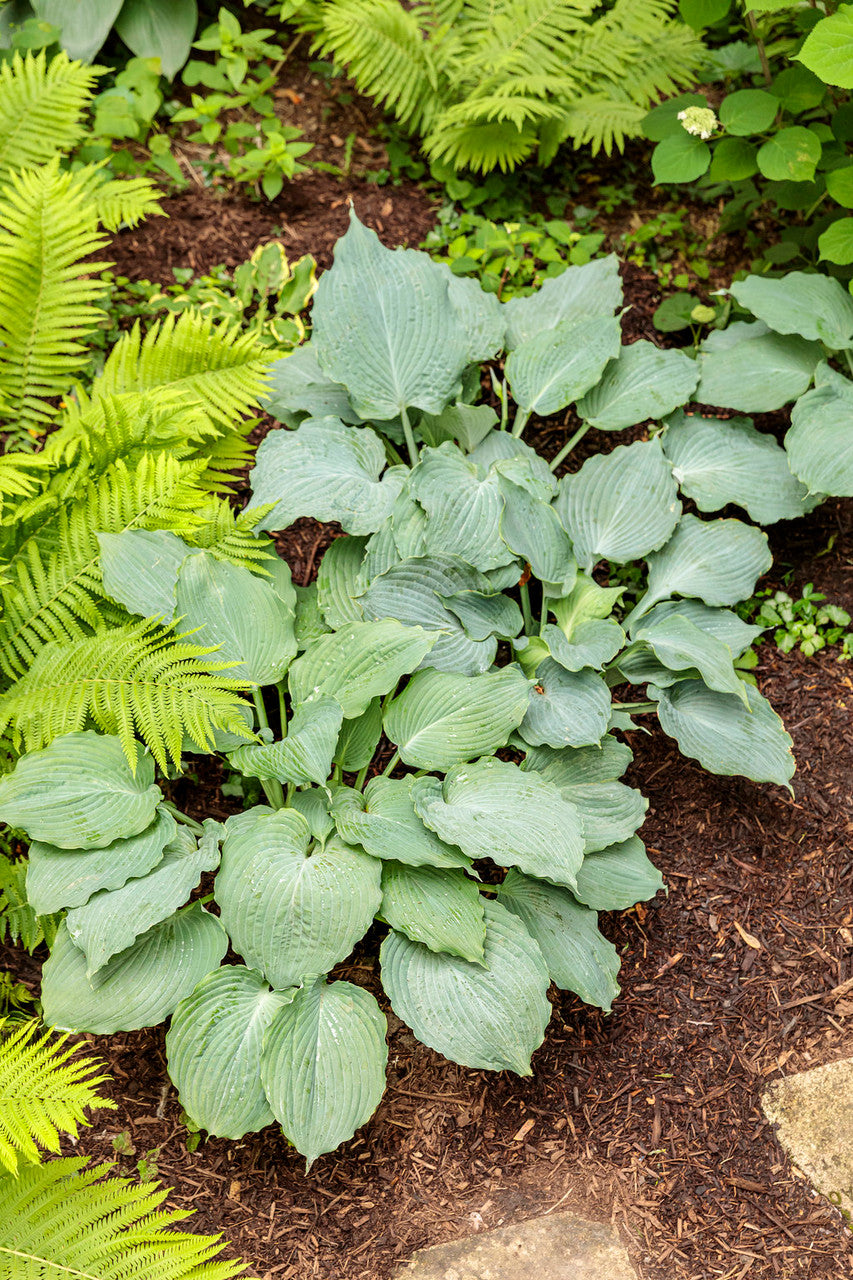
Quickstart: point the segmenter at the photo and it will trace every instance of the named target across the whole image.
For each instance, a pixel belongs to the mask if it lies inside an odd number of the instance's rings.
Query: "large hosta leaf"
[[[524,767],[541,772],[560,787],[584,783],[608,782],[617,779],[626,771],[633,758],[631,749],[609,732],[597,746],[589,746],[577,749],[568,748],[557,751],[544,747],[528,749]]]
[[[484,290],[477,279],[472,277],[467,278],[454,275],[447,264],[434,262],[434,267],[444,274],[447,283],[450,302],[467,336],[466,364],[479,364],[494,357],[504,345],[505,333],[505,318],[504,309],[495,295]]]
[[[358,592],[358,580],[367,539],[360,537],[336,538],[323,554],[317,578],[317,594],[319,606],[326,622],[334,630],[352,622],[362,621],[363,617],[361,606],[354,598]]]
[[[207,975],[176,1008],[166,1040],[169,1075],[179,1093],[181,1105],[196,1125],[215,1136],[236,1139],[273,1123],[273,1116],[261,1080],[261,1056],[265,1031],[279,1010],[291,1002],[296,991],[271,991],[262,975],[243,966],[226,965]]]
[[[620,351],[621,327],[618,318],[600,318],[578,321],[570,319],[562,322],[554,328],[542,331],[513,349],[506,363],[506,377],[517,404],[527,411],[544,416],[554,413],[580,398],[598,382],[605,367]]]
[[[29,849],[26,884],[27,900],[37,915],[49,914],[63,909],[81,906],[100,890],[118,889],[133,877],[143,876],[162,859],[165,848],[174,837],[177,829],[175,819],[164,809],[158,808],[154,821],[142,832],[135,836],[116,840],[104,848],[89,850],[67,850],[39,841],[33,841]]]
[[[208,831],[198,844],[186,827],[180,827],[155,867],[144,876],[128,880],[121,888],[99,891],[85,904],[69,911],[65,922],[73,942],[87,955],[87,978],[100,970],[113,956],[127,949],[141,934],[170,916],[187,901],[203,872],[214,870],[219,862],[218,830]],[[220,824],[210,823],[216,829]]]
[[[332,811],[339,834],[349,843],[360,845],[374,858],[389,859],[412,866],[429,866],[437,868],[469,867],[470,861],[459,849],[445,843],[427,827],[415,811],[411,792],[413,780],[411,776],[398,780],[378,776],[369,781],[363,794],[351,788],[339,788],[332,797]]]
[[[274,418],[292,427],[296,427],[301,416],[316,418],[333,416],[346,423],[360,423],[362,420],[352,407],[345,387],[327,377],[319,365],[314,342],[309,341],[269,366],[269,382],[265,392],[265,409]]]
[[[398,747],[402,760],[415,768],[446,769],[480,755],[489,754],[505,744],[509,735],[521,722],[527,710],[530,685],[517,667],[507,667],[495,672],[472,676],[426,670],[417,674],[387,709],[384,721],[386,734]]]
[[[618,447],[607,455],[599,454],[588,459],[577,473],[563,478],[556,504],[557,511],[571,537],[578,561],[589,571],[602,558],[622,563],[641,558],[664,544],[673,532],[681,514],[677,486],[669,463],[664,456],[659,439]]]
[[[853,299],[838,280],[811,272],[788,272],[781,280],[752,275],[731,285],[730,291],[739,303],[779,334],[796,334],[806,339],[824,341],[830,348],[839,349],[853,346]]]
[[[273,582],[260,578],[246,569],[218,559],[208,552],[187,557],[178,574],[176,593],[177,608],[183,630],[194,630],[193,642],[217,648],[213,661],[233,663],[228,672],[229,677],[270,685],[281,679],[296,653],[294,610],[276,590]]]
[[[382,731],[382,720],[381,699],[376,696],[361,716],[343,721],[333,757],[335,763],[339,764],[344,772],[357,772],[370,763],[378,745]]]
[[[475,882],[460,871],[424,866],[414,867],[390,861],[383,864],[381,918],[395,929],[414,941],[423,943],[431,950],[455,955],[472,962],[482,962],[485,931],[483,900]]]
[[[853,383],[827,366],[822,366],[818,371],[816,387],[801,397],[793,407],[790,428],[785,437],[785,447],[791,469],[804,483],[812,494],[824,493],[840,496],[853,496],[853,432],[850,427],[853,416]]]
[[[787,787],[795,769],[791,739],[778,716],[764,697],[752,686],[746,685],[747,706],[736,696],[711,690],[699,680],[690,680],[657,691],[659,720],[665,732],[676,739],[682,752],[698,761],[711,772],[726,775],[741,775],[758,782],[771,782]]]
[[[312,308],[313,344],[322,370],[333,380],[344,385],[357,412],[366,418],[391,419],[409,406],[438,414],[453,397],[468,359],[469,339],[464,324],[450,301],[447,281],[425,254],[405,249],[387,250],[372,231],[362,225],[351,210],[349,231],[336,245],[334,266],[322,275]]]
[[[504,868],[514,866],[536,876],[573,888],[583,854],[583,830],[578,808],[564,800],[559,790],[536,773],[522,772],[516,765],[491,758],[452,769],[443,782],[433,777],[418,778],[411,787],[416,810],[424,821],[445,841],[457,844],[471,858],[487,858]]]
[[[175,587],[181,562],[195,550],[174,534],[163,530],[127,530],[119,534],[98,533],[104,590],[130,612],[146,617],[158,616],[171,623],[175,612]]]
[[[511,870],[499,888],[499,901],[521,921],[539,946],[552,980],[560,989],[575,992],[587,1003],[609,1011],[620,989],[616,980],[620,967],[620,960],[615,947],[599,933],[597,912],[579,904],[568,890],[551,885]]]
[[[698,380],[698,365],[681,352],[660,349],[645,340],[622,347],[618,359],[608,366],[599,382],[578,404],[577,413],[583,420],[600,429],[617,430],[631,426],[650,418],[659,419],[689,400]]]
[[[554,747],[572,746],[576,747],[599,742],[607,730],[610,718],[611,698],[608,687],[600,675],[592,670],[569,671],[548,656],[537,666],[528,709],[519,731],[524,740],[534,745],[545,744]]]
[[[374,697],[385,694],[394,689],[402,676],[416,669],[438,638],[438,633],[404,625],[392,618],[379,621],[352,623],[311,643],[290,669],[288,680],[291,698],[298,703],[313,697],[326,696],[335,698],[341,705],[345,717],[349,719],[363,714]]]
[[[685,599],[658,604],[637,624],[638,628],[650,626],[675,615],[681,615],[705,632],[723,642],[730,650],[734,658],[740,657],[762,632],[763,628],[744,622],[733,610],[711,607],[698,600]]]
[[[575,672],[587,667],[601,669],[615,656],[625,643],[625,634],[621,627],[612,620],[590,619],[580,622],[573,630],[571,640],[566,639],[564,632],[557,626],[548,623],[543,627],[540,639],[544,642],[552,659],[567,671]]]
[[[110,845],[114,840],[138,835],[150,825],[163,794],[154,782],[154,763],[137,743],[134,771],[127,760],[119,737],[84,731],[57,738],[46,747],[22,756],[11,773],[0,779],[0,820],[12,827],[24,829],[31,838],[65,849],[99,849]]]
[[[438,415],[423,414],[419,424],[420,434],[427,445],[436,446],[446,441],[455,441],[467,453],[473,451],[498,422],[497,414],[489,405],[451,404]]]
[[[379,436],[369,427],[346,426],[336,417],[306,420],[294,431],[272,431],[259,446],[256,464],[251,474],[253,505],[276,504],[259,522],[259,527],[267,529],[285,529],[301,516],[309,516],[322,521],[338,521],[349,534],[368,534],[379,528],[388,517],[404,482],[406,472],[401,468],[392,468],[380,479],[386,464],[385,449]]]
[[[649,573],[646,593],[626,623],[630,629],[631,620],[647,612],[652,605],[675,595],[696,597],[711,605],[730,605],[749,597],[759,576],[769,569],[772,559],[766,535],[756,528],[734,519],[720,519],[704,522],[689,514],[683,517],[674,535],[663,549],[648,556]]]
[[[478,1069],[511,1070],[520,1075],[531,1075],[530,1060],[533,1051],[541,1044],[551,1012],[547,996],[549,977],[540,949],[520,921],[497,902],[483,902],[486,928],[483,964],[476,964],[431,949],[393,930],[381,947],[382,982],[395,1013],[407,1023],[422,1042],[458,1064]]]
[[[228,946],[228,936],[218,920],[197,903],[178,912],[150,930],[96,974],[92,982],[86,976],[86,957],[74,944],[65,925],[60,926],[51,954],[43,968],[41,996],[45,1024],[62,1029],[105,1034],[157,1025],[171,1015],[181,1000],[191,993],[201,979],[219,966]]]
[[[539,580],[558,592],[571,590],[578,571],[571,541],[554,507],[526,489],[501,477],[500,486],[505,503],[500,528],[503,539],[512,552],[529,563],[533,573]]]
[[[583,823],[584,853],[588,854],[629,838],[643,822],[649,802],[639,791],[617,780],[624,767],[611,745],[616,741],[609,735],[603,741],[604,751],[593,748],[552,750],[546,747],[539,747],[528,753],[524,765],[525,770],[534,770],[559,789],[562,797],[578,809]]]
[[[328,778],[343,719],[341,705],[333,698],[320,696],[308,702],[299,704],[294,709],[285,739],[274,743],[258,745],[250,744],[239,748],[230,754],[230,762],[245,775],[262,779],[277,779],[298,785],[314,783],[322,786]]]
[[[805,486],[792,475],[786,453],[771,436],[757,432],[747,418],[720,419],[686,415],[680,411],[669,420],[663,440],[664,451],[673,465],[674,475],[684,494],[693,500],[701,511],[716,511],[730,503],[740,506],[758,523],[763,525],[800,516],[810,508]]]
[[[506,347],[510,351],[544,331],[549,330],[566,321],[578,322],[612,315],[622,302],[622,287],[617,256],[611,254],[581,266],[572,266],[556,277],[545,280],[540,288],[532,296],[511,298],[503,307],[507,324]]]
[[[513,557],[500,536],[500,521],[503,505],[498,476],[491,472],[482,478],[470,454],[467,458],[454,444],[446,443],[432,449],[426,449],[409,482],[409,491],[427,514],[423,535],[427,553],[458,556],[481,570],[493,569],[510,561]]]
[[[260,970],[275,988],[298,985],[305,976],[325,973],[346,956],[368,929],[381,899],[381,863],[335,839],[309,853],[310,833],[306,820],[294,809],[285,809],[257,815],[249,811],[229,821],[215,892],[222,919],[236,949],[250,967]]]
[[[586,905],[597,910],[621,910],[630,908],[638,902],[652,899],[657,892],[665,887],[663,878],[647,857],[644,844],[637,836],[632,836],[618,843],[586,855],[577,877],[577,887],[574,891],[576,897]]]
[[[684,615],[674,613],[645,620],[636,628],[634,633],[638,642],[647,646],[658,660],[671,671],[677,672],[697,670],[708,687],[740,698],[746,703],[746,686],[734,669],[732,652],[724,642],[701,628]]]
[[[823,347],[796,336],[786,336],[768,332],[763,322],[748,324],[737,322],[724,331],[716,331],[703,341],[697,362],[701,375],[695,398],[698,402],[749,413],[773,411],[794,400],[806,390],[823,355]]]
[[[309,1167],[319,1155],[334,1150],[370,1118],[384,1093],[387,1058],[386,1020],[372,994],[347,982],[324,983],[321,979],[298,992],[291,1004],[277,1012],[266,1034],[261,1067],[263,1085],[271,1108],[289,1141],[305,1156]]]

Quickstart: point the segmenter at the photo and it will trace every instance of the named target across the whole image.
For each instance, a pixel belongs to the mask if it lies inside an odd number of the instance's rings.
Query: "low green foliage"
[[[776,645],[784,654],[798,648],[805,656],[811,656],[829,646],[839,646],[838,661],[849,660],[853,654],[853,633],[850,614],[839,606],[826,602],[825,594],[815,590],[812,583],[806,583],[798,598],[783,589],[758,592],[755,597],[740,608],[741,615],[770,633]]]

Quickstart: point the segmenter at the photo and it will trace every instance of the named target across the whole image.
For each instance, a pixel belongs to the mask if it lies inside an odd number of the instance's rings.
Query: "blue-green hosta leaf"
[[[473,859],[488,858],[502,867],[513,866],[541,878],[572,887],[583,856],[582,822],[577,808],[563,799],[559,790],[538,774],[521,771],[516,765],[491,758],[454,768],[443,781],[429,776],[416,779],[411,788],[417,814],[445,841],[456,844]]]
[[[630,838],[644,820],[648,802],[639,791],[618,781],[618,773],[613,777],[602,777],[601,773],[613,772],[615,768],[593,754],[612,756],[614,751],[609,745],[616,741],[609,735],[604,740],[605,754],[592,747],[573,750],[551,750],[546,747],[538,747],[526,757],[524,771],[534,770],[548,782],[557,787],[565,800],[577,807],[582,819],[585,855]],[[621,773],[623,766],[620,759],[616,766]]]
[[[599,742],[608,728],[611,705],[610,691],[601,676],[592,670],[569,671],[549,656],[536,667],[535,682],[531,690],[529,707],[519,730],[521,737],[532,745],[567,746],[578,747]]]
[[[635,630],[636,640],[647,645],[656,658],[671,671],[682,672],[697,670],[708,687],[740,698],[746,703],[745,683],[739,678],[734,668],[732,652],[724,642],[698,626],[682,614],[673,613],[665,616],[659,615],[650,621],[647,617]]]
[[[511,298],[503,307],[507,325],[506,349],[511,351],[545,330],[551,330],[566,320],[577,322],[611,316],[621,304],[623,295],[618,259],[612,254],[581,266],[572,266],[556,277],[545,280],[539,290],[531,296]]]
[[[534,497],[546,502],[552,500],[557,488],[557,481],[550,471],[547,462],[525,442],[506,431],[494,430],[484,437],[470,455],[469,461],[476,465],[480,478],[485,478],[493,471],[514,484],[525,489]]]
[[[526,758],[523,767],[541,772],[559,788],[579,785],[613,781],[621,777],[633,760],[633,754],[630,748],[609,732],[598,745],[574,749],[567,748],[556,751],[546,747],[527,748]]]
[[[324,789],[314,787],[295,791],[287,805],[297,810],[305,819],[308,824],[312,838],[322,845],[335,828],[334,820],[330,813],[330,800],[328,792]]]
[[[500,487],[505,504],[500,524],[500,530],[504,541],[513,553],[529,563],[534,575],[557,592],[570,591],[574,583],[577,569],[571,540],[553,506],[501,476]]]
[[[166,622],[173,621],[175,610],[175,587],[181,562],[195,550],[174,534],[163,530],[126,530],[120,534],[101,533],[97,535],[100,548],[103,585],[107,595],[121,604],[131,613],[147,617],[159,616]]]
[[[800,396],[810,385],[816,368],[824,353],[821,346],[796,336],[788,336],[771,333],[761,321],[751,324],[736,322],[726,330],[713,332],[702,342],[697,361],[701,377],[694,399],[698,402],[749,413],[774,411]]]
[[[648,859],[643,842],[635,835],[627,839],[586,856],[577,877],[575,895],[580,901],[596,910],[627,910],[638,902],[652,899],[657,892],[665,887],[661,874]]]
[[[372,231],[362,225],[351,210],[349,231],[336,245],[333,267],[322,274],[312,307],[313,345],[322,369],[329,378],[344,385],[357,412],[365,418],[391,419],[407,407],[414,407],[439,414],[460,386],[462,372],[469,361],[469,335],[450,298],[447,282],[426,254],[408,249],[387,250]]]
[[[379,776],[370,780],[363,794],[351,788],[339,788],[332,796],[332,813],[340,836],[349,843],[360,845],[374,858],[385,860],[389,859],[411,866],[427,866],[441,868],[470,867],[470,861],[459,849],[445,843],[425,825],[415,810],[412,798],[412,776],[397,780]]]
[[[318,603],[326,623],[333,629],[338,629],[350,622],[362,621],[363,617],[361,606],[354,598],[358,594],[357,583],[363,560],[367,538],[350,536],[335,539],[323,555],[317,578],[317,595]]]
[[[506,363],[506,377],[516,402],[522,409],[544,416],[554,413],[579,399],[598,383],[607,364],[620,353],[621,327],[617,317],[599,317],[579,321],[570,319],[562,322],[552,329],[543,330],[513,349]]]
[[[622,564],[643,557],[668,541],[682,513],[671,466],[664,456],[659,438],[619,447],[608,454],[598,454],[588,459],[577,473],[563,477],[555,506],[571,538],[579,563],[588,571],[603,557]]]
[[[401,678],[417,668],[438,639],[438,633],[404,625],[394,619],[387,618],[379,621],[352,623],[312,643],[291,667],[288,680],[291,699],[297,703],[321,696],[333,697],[339,702],[347,719],[362,715],[374,697],[393,690]]]
[[[118,889],[133,877],[144,876],[162,859],[164,849],[175,836],[177,828],[176,820],[164,809],[158,808],[154,821],[142,832],[135,836],[116,840],[104,848],[88,850],[67,850],[39,841],[33,841],[29,847],[26,883],[27,901],[37,915],[45,915],[67,908],[81,906],[100,890]]]
[[[347,982],[324,983],[321,979],[302,988],[288,1006],[278,1010],[265,1035],[261,1067],[262,1082],[270,1107],[288,1139],[306,1159],[309,1168],[319,1155],[334,1150],[370,1118],[384,1093],[387,1058],[386,1020],[372,994]]]
[[[84,730],[57,738],[48,746],[20,757],[12,772],[0,779],[0,821],[26,831],[30,838],[66,849],[84,850],[105,848],[117,839],[136,836],[150,826],[163,793],[154,782],[154,762],[136,743],[135,771],[131,768],[118,737]]]
[[[771,436],[758,432],[746,418],[721,419],[689,416],[679,411],[668,421],[663,440],[664,451],[672,464],[674,476],[685,495],[693,500],[701,511],[716,511],[730,503],[740,506],[758,523],[764,525],[803,515],[815,503],[809,501],[806,488],[792,474],[785,451]]]
[[[622,347],[619,357],[608,366],[598,384],[577,405],[578,416],[598,429],[617,430],[632,426],[649,419],[660,419],[691,399],[699,377],[697,363],[679,351],[663,350],[644,340]]]
[[[466,453],[470,453],[489,433],[498,421],[496,412],[488,405],[470,405],[461,403],[447,406],[439,415],[422,414],[419,426],[420,435],[428,446],[437,446],[445,441],[455,441]]]
[[[498,890],[499,901],[520,920],[539,946],[552,980],[560,989],[575,992],[584,1002],[609,1012],[620,989],[616,980],[620,967],[620,960],[615,947],[599,933],[597,912],[579,904],[568,890],[548,884],[511,870]]]
[[[269,380],[264,395],[266,412],[293,429],[304,416],[315,418],[333,416],[348,424],[359,424],[363,421],[351,404],[345,387],[327,377],[320,367],[314,343],[309,341],[275,362],[268,369]]]
[[[315,582],[306,587],[295,586],[296,601],[294,627],[298,653],[302,652],[312,643],[331,630],[324,620],[319,604],[317,583]]]
[[[86,957],[74,944],[64,922],[60,927],[52,951],[43,968],[41,994],[44,1022],[58,1029],[105,1034],[157,1025],[171,1015],[182,999],[189,995],[203,977],[218,967],[228,948],[228,937],[220,921],[195,903],[156,925],[96,974],[91,983],[86,974]]]
[[[325,973],[347,956],[369,927],[381,899],[381,863],[333,838],[321,849],[309,850],[310,833],[307,821],[294,809],[281,809],[271,814],[241,814],[242,823],[230,819],[214,891],[224,925],[236,949],[250,967],[260,970],[276,989],[299,984],[305,976]]]
[[[519,920],[498,903],[486,900],[483,905],[486,928],[483,964],[477,964],[443,953],[437,953],[393,930],[383,942],[380,955],[382,982],[394,1011],[424,1044],[463,1066],[491,1070],[511,1070],[520,1075],[531,1075],[530,1057],[542,1042],[551,1011],[547,996],[549,977],[540,949]]]
[[[796,334],[808,340],[820,340],[834,350],[853,346],[853,300],[847,290],[834,278],[807,272],[790,272],[780,279],[769,279],[755,274],[733,284],[729,290],[739,303],[776,332],[782,334]]]
[[[824,493],[839,496],[853,496],[853,432],[850,428],[853,414],[853,383],[827,366],[823,366],[818,370],[816,387],[802,396],[793,407],[790,427],[784,441],[790,467],[812,494]]]
[[[207,551],[187,558],[178,572],[176,598],[182,629],[192,630],[194,643],[216,647],[212,660],[234,664],[228,670],[229,677],[265,684],[275,683],[282,678],[296,653],[294,609],[283,600],[271,582],[257,576],[246,569],[218,559]]]
[[[288,725],[286,737],[280,741],[263,745],[250,744],[240,747],[229,755],[230,763],[244,775],[264,780],[271,779],[302,785],[313,783],[323,786],[328,778],[343,719],[342,707],[334,698],[322,696],[296,705]]]
[[[549,608],[555,614],[559,626],[568,640],[574,640],[577,628],[586,621],[609,619],[616,604],[624,593],[624,588],[618,587],[610,588],[601,586],[590,576],[581,572],[577,576],[571,592],[563,598],[553,598],[549,600]]]
[[[342,724],[333,758],[334,762],[340,765],[343,772],[357,772],[366,766],[373,758],[382,733],[382,721],[381,698],[375,697],[361,716],[346,720]]]
[[[485,640],[491,636],[509,639],[515,637],[523,626],[521,611],[512,599],[499,592],[464,589],[439,598],[445,606],[463,627],[467,635],[476,640]]]
[[[207,975],[176,1009],[165,1041],[170,1078],[179,1092],[181,1105],[196,1125],[215,1136],[237,1139],[275,1122],[261,1080],[261,1056],[265,1031],[279,1010],[290,1003],[297,991],[271,991],[261,974],[240,965],[225,965]]]
[[[482,962],[484,954],[485,927],[482,897],[475,882],[467,877],[462,871],[424,866],[414,867],[391,861],[383,863],[381,918],[397,931],[437,952],[444,952],[475,963]]]
[[[658,697],[658,715],[663,731],[676,739],[683,754],[697,760],[710,772],[726,775],[741,775],[758,782],[771,782],[787,787],[795,769],[791,740],[781,720],[764,697],[753,686],[745,685],[748,705],[732,695],[710,690],[702,681],[688,680],[651,694]]]
[[[374,620],[391,617],[409,626],[419,626],[434,632],[442,632],[422,662],[424,666],[471,675],[485,671],[492,665],[497,649],[497,641],[491,634],[480,640],[471,638],[460,620],[442,603],[442,598],[463,590],[472,590],[486,594],[491,592],[491,585],[482,573],[458,557],[439,555],[403,560],[373,580],[358,600],[365,617]]]
[[[380,528],[389,515],[406,478],[404,468],[391,468],[379,479],[386,466],[385,448],[379,436],[369,427],[346,426],[336,417],[305,420],[295,431],[272,431],[258,448],[256,464],[251,473],[253,505],[276,504],[259,522],[259,529],[284,530],[302,515],[324,521],[338,521],[348,534],[368,534]]]
[[[128,880],[121,888],[99,891],[86,904],[69,910],[65,922],[72,940],[85,954],[87,962],[86,976],[90,978],[114,956],[130,947],[139,936],[169,917],[186,902],[204,872],[214,870],[219,862],[218,840],[209,838],[198,843],[186,827],[181,826],[175,836],[165,848],[161,859],[153,869],[143,876]]]
[[[674,535],[663,549],[648,556],[649,571],[646,592],[625,623],[631,631],[631,620],[643,616],[652,605],[676,595],[699,598],[709,605],[731,605],[751,596],[759,576],[769,569],[772,559],[766,535],[756,528],[734,519],[720,519],[704,522],[689,514],[683,517]]]
[[[552,658],[569,672],[581,671],[584,667],[602,668],[617,654],[625,642],[625,633],[619,625],[612,620],[591,619],[580,622],[574,628],[571,640],[567,640],[564,633],[559,627],[547,623],[543,629],[541,638],[547,646]]]
[[[491,753],[505,744],[509,735],[523,720],[529,701],[529,683],[517,667],[507,667],[498,671],[472,676],[429,670],[418,673],[386,710],[384,721],[386,734],[397,746],[403,761],[415,768],[447,769],[478,756]]]
[[[428,516],[422,533],[427,554],[456,555],[482,571],[508,563],[513,558],[500,536],[500,523],[503,505],[498,476],[494,472],[481,479],[471,455],[467,457],[453,444],[445,443],[436,448],[424,449],[418,466],[411,473],[408,490]]]
[[[504,347],[505,323],[504,309],[495,295],[484,290],[476,278],[465,278],[454,275],[445,263],[433,263],[435,267],[445,275],[451,305],[467,337],[466,364],[478,364],[491,359]]]
[[[711,607],[698,600],[685,599],[658,604],[638,622],[635,630],[655,625],[659,622],[677,615],[683,616],[700,629],[719,640],[729,648],[733,658],[739,658],[762,632],[762,628],[745,622],[729,609]]]

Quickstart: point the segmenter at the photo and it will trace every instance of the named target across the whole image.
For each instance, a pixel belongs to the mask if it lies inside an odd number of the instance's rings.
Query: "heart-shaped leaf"
[[[638,837],[632,836],[627,839],[586,856],[577,877],[576,897],[586,905],[597,910],[627,910],[638,902],[652,899],[660,889],[665,888],[663,878],[647,857],[643,843]]]
[[[250,744],[239,748],[229,756],[230,763],[244,775],[264,779],[277,779],[298,785],[314,783],[324,785],[331,771],[333,754],[336,748],[344,714],[340,705],[334,698],[320,696],[308,702],[295,705],[285,740],[262,745]]]
[[[335,539],[324,553],[317,577],[317,594],[319,606],[326,622],[332,629],[337,629],[349,623],[363,620],[362,608],[355,598],[358,593],[357,585],[367,539],[360,537],[351,536]]]
[[[547,656],[536,668],[535,681],[531,690],[529,707],[519,730],[521,736],[533,745],[570,746],[576,747],[599,742],[607,730],[610,718],[611,698],[608,686],[599,674],[591,670],[569,671]]]
[[[360,845],[375,859],[391,859],[406,865],[454,868],[471,866],[469,860],[459,849],[445,843],[425,825],[414,809],[411,791],[413,779],[410,775],[400,781],[380,776],[370,780],[363,794],[350,788],[340,788],[333,794],[332,811],[339,834],[348,843]]]
[[[571,266],[556,277],[545,279],[539,289],[531,296],[511,298],[503,307],[507,326],[505,348],[510,351],[544,331],[552,330],[565,321],[578,322],[611,316],[621,304],[623,295],[618,259],[611,254],[581,266]]]
[[[475,963],[483,961],[485,931],[483,901],[476,884],[460,871],[426,866],[414,867],[390,861],[383,864],[381,918],[395,929],[414,941],[424,943],[429,949],[454,955]]]
[[[398,747],[402,760],[415,768],[448,769],[459,763],[494,751],[505,744],[509,735],[523,720],[529,700],[529,683],[517,667],[507,667],[498,671],[472,676],[428,670],[418,673],[387,709],[384,720],[386,734]]]
[[[508,563],[513,557],[500,536],[500,522],[503,506],[498,476],[490,472],[482,479],[472,455],[466,457],[454,444],[446,443],[432,449],[426,449],[409,482],[409,491],[426,513],[427,519],[424,529],[424,548],[430,554],[458,556],[482,571]]]
[[[563,798],[578,809],[583,825],[585,855],[629,838],[644,821],[648,802],[639,791],[616,780],[625,767],[620,757],[608,766],[607,757],[614,754],[615,749],[609,746],[616,741],[609,735],[603,741],[605,748],[603,752],[591,747],[574,750],[554,750],[541,746],[528,753],[524,765],[525,770],[534,770],[550,783],[558,788]]]
[[[265,390],[265,409],[273,418],[284,423],[294,429],[304,417],[319,418],[333,416],[346,423],[356,424],[363,421],[352,407],[345,387],[327,377],[320,367],[314,343],[310,341],[296,348],[288,355],[274,362],[268,369],[269,383]]]
[[[832,277],[811,273],[795,271],[786,273],[781,280],[752,275],[731,285],[730,291],[740,305],[746,308],[771,329],[780,334],[796,334],[808,340],[818,340],[835,350],[853,346],[853,299],[841,283]]]
[[[333,759],[344,772],[357,772],[370,763],[377,748],[382,732],[382,720],[381,699],[377,697],[372,700],[363,714],[356,718],[345,720],[342,724]]]
[[[621,326],[616,317],[599,317],[580,321],[570,319],[562,322],[552,329],[543,330],[513,349],[506,363],[506,377],[517,404],[529,412],[545,416],[556,412],[579,399],[598,382],[606,366],[620,352]]]
[[[578,403],[577,413],[583,420],[600,429],[609,430],[622,429],[650,419],[660,419],[690,399],[698,381],[699,371],[696,363],[680,351],[660,349],[644,339],[621,348],[618,359],[609,364],[597,385]]]
[[[175,612],[175,589],[179,568],[186,556],[196,551],[175,534],[162,530],[138,530],[128,529],[119,534],[97,534],[100,550],[103,585],[107,595],[121,604],[131,613],[146,617],[161,616],[165,622],[172,622]]]
[[[827,366],[822,366],[818,371],[816,387],[802,396],[794,406],[791,415],[791,427],[785,437],[785,447],[791,469],[812,494],[830,494],[840,496],[853,496],[853,442],[850,424],[853,407],[853,383]]]
[[[701,377],[695,396],[698,402],[749,413],[773,411],[796,399],[808,388],[824,352],[821,346],[796,336],[787,336],[769,332],[762,322],[751,324],[736,322],[726,330],[713,332],[702,342],[697,362]]]

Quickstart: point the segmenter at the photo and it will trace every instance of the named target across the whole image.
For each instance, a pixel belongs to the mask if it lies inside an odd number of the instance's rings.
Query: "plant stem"
[[[413,431],[406,408],[404,406],[401,410],[401,418],[410,464],[413,468],[417,463],[419,455]]]
[[[400,761],[400,755],[399,751],[395,751],[393,755],[383,770],[381,775],[386,777],[390,775],[390,774]]]
[[[586,423],[582,423],[581,427],[572,435],[563,447],[557,454],[549,465],[551,472],[555,471],[560,464],[585,435],[590,428],[590,424]]]
[[[277,809],[284,807],[284,796],[281,782],[276,779],[261,779],[262,788],[272,808]],[[259,723],[259,727],[269,729],[269,723],[260,687],[256,686],[252,691],[252,695]]]
[[[369,762],[357,774],[353,784],[355,789],[361,791],[365,783],[371,762]]]
[[[517,408],[512,430],[512,435],[517,438],[520,437],[531,415],[530,409]]]
[[[165,809],[179,822],[184,825],[195,834],[199,835],[203,834],[203,829],[202,825],[185,815],[170,801],[161,801],[161,807]]]
[[[283,740],[286,734],[287,724],[287,712],[285,699],[286,687],[286,678],[283,678],[276,686],[278,697],[280,716],[280,736]]]
[[[772,76],[763,39],[760,35],[758,31],[755,15],[753,11],[749,10],[746,14],[747,23],[749,27],[757,47],[764,77],[765,83],[769,85],[772,81]]]
[[[507,429],[508,423],[508,415],[509,409],[506,380],[502,380],[501,411],[499,429],[503,431]]]
[[[853,377],[853,357],[851,354],[850,350],[845,349],[844,353],[848,368]]]
[[[542,636],[546,625],[549,611],[549,599],[543,590],[542,605],[540,616],[539,635]]]
[[[531,635],[533,631],[532,613],[530,600],[529,589],[527,581],[522,581],[519,586],[524,625],[524,635]]]

